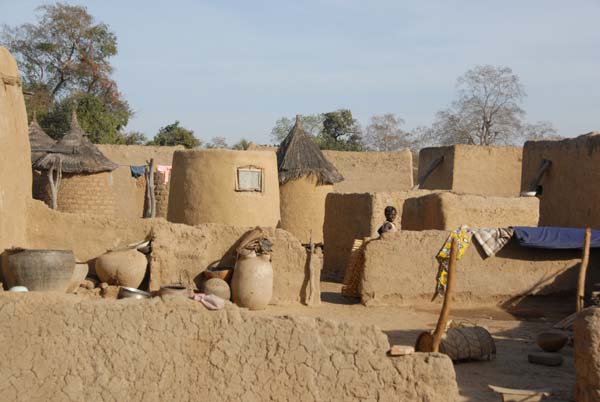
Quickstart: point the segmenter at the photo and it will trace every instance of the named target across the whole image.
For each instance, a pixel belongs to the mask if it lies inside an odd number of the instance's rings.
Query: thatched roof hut
[[[344,180],[343,176],[337,170],[325,157],[317,145],[308,134],[304,131],[300,115],[297,115],[295,124],[291,131],[281,144],[277,152],[277,159],[280,185],[281,184],[307,176],[315,176],[318,185],[329,184],[333,184]]]
[[[277,152],[278,169],[280,186],[280,195],[281,227],[295,235],[304,245],[312,242],[318,244],[323,242],[323,229],[327,194],[333,191],[333,184],[343,180],[342,176],[332,163],[328,161],[310,135],[304,131],[300,116],[297,116],[295,125],[280,146]]]
[[[37,121],[35,113],[34,112],[33,118],[29,126],[29,138],[31,150],[31,159],[32,163],[33,163],[45,155],[46,155],[50,148],[52,148],[56,143],[56,141],[46,134],[40,126]]]
[[[69,174],[87,174],[114,171],[118,165],[106,158],[98,148],[94,144],[89,141],[86,134],[78,123],[76,112],[73,111],[70,129],[57,144],[51,147],[48,153],[33,164],[34,169],[41,170],[48,170],[56,163],[59,158],[62,160],[62,172]]]
[[[112,172],[119,166],[106,158],[98,148],[89,141],[86,134],[79,125],[75,111],[73,111],[70,129],[59,142],[53,145],[46,154],[33,163],[33,169],[48,172],[34,175],[33,186],[33,192],[34,198],[39,199],[62,212],[81,213],[100,215],[114,215],[116,206],[116,200],[113,188]]]

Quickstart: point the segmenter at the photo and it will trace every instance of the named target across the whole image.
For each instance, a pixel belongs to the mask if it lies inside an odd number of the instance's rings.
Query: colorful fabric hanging
[[[436,277],[436,290],[433,299],[438,296],[444,297],[447,285],[448,267],[450,259],[450,254],[453,240],[456,239],[458,242],[456,261],[460,260],[471,243],[473,233],[466,224],[461,226],[461,227],[451,232],[450,233],[443,246],[436,256],[439,265]]]

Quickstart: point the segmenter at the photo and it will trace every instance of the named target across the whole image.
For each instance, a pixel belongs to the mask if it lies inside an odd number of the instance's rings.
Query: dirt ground
[[[552,388],[552,396],[548,401],[571,401],[575,378],[572,346],[567,346],[559,352],[565,360],[561,367],[548,367],[527,363],[527,353],[540,350],[534,342],[537,334],[552,327],[552,325],[572,312],[571,298],[553,299],[543,298],[520,303],[508,311],[496,306],[472,306],[458,305],[452,310],[451,318],[459,322],[475,323],[488,329],[494,338],[497,349],[496,360],[489,361],[458,363],[455,367],[461,402],[472,401],[499,401],[500,397],[488,389],[488,384],[511,388],[533,389],[538,388]],[[273,306],[256,314],[304,316],[319,317],[340,321],[345,321],[378,326],[387,334],[391,344],[414,345],[417,337],[421,331],[433,329],[437,321],[440,305],[436,303],[430,303],[417,307],[365,307],[355,301],[343,297],[339,294],[341,285],[336,283],[323,282],[322,287],[322,304],[318,307],[308,307],[299,305]]]

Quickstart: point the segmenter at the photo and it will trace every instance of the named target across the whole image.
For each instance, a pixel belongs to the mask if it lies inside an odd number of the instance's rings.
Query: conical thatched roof
[[[277,156],[279,179],[280,184],[306,176],[313,175],[317,178],[317,184],[333,184],[344,180],[343,176],[339,173],[335,166],[328,161],[312,138],[304,131],[300,116],[297,114],[295,125],[281,144],[277,152]]]
[[[74,174],[89,173],[96,173],[115,170],[119,166],[106,158],[95,145],[90,142],[87,135],[79,125],[75,111],[73,111],[70,130],[64,135],[62,139],[51,148],[48,154],[36,161],[33,166],[37,170],[49,170],[56,163],[59,158],[62,159],[62,172]]]
[[[33,118],[29,126],[29,138],[31,150],[31,157],[32,163],[44,156],[55,144],[57,142],[47,135],[39,125],[37,121],[35,113],[34,112]]]

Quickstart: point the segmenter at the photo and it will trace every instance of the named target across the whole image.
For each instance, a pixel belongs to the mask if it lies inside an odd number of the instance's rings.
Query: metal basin
[[[131,298],[136,299],[148,299],[152,297],[150,293],[135,288],[125,287],[121,287],[119,290],[117,297],[119,299]]]
[[[30,291],[46,291],[65,292],[73,275],[75,267],[75,258],[72,251],[68,250],[25,250],[18,251],[8,256],[8,269],[9,273],[7,280],[9,287],[18,286],[24,286]]]

